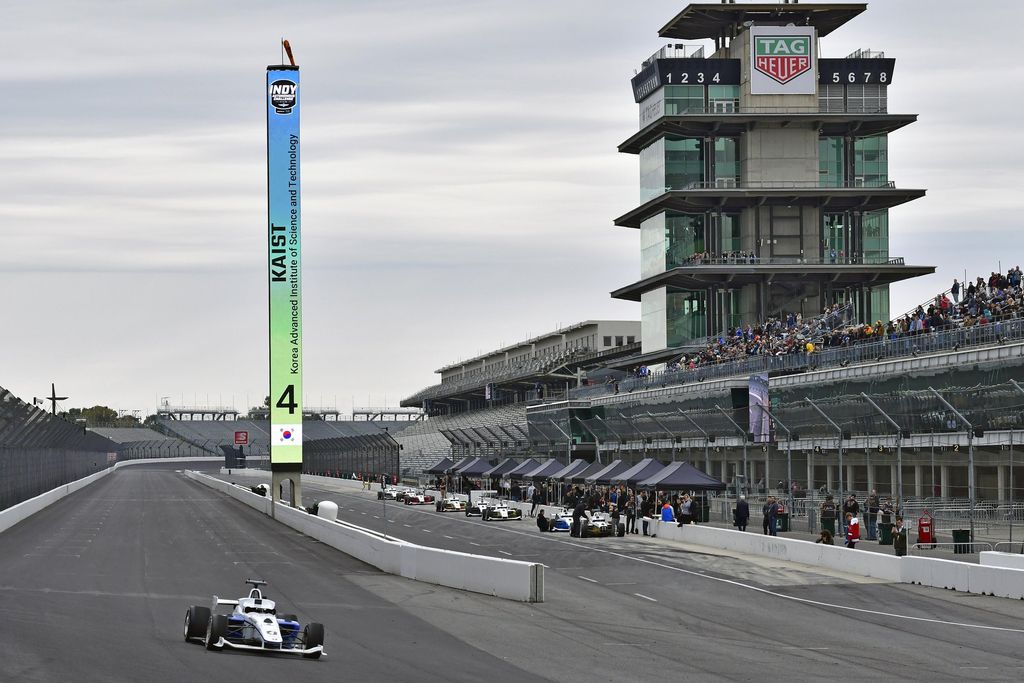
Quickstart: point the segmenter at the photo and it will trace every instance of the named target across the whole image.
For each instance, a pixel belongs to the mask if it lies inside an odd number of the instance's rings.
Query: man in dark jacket
[[[763,535],[769,535],[769,512],[774,499],[770,495],[762,507],[763,521]]]
[[[892,532],[894,552],[896,556],[901,557],[907,555],[908,537],[908,533],[903,521],[902,516],[897,516]]]
[[[842,509],[842,518],[844,522],[843,529],[844,537],[847,531],[847,526],[845,521],[848,513],[854,517],[858,517],[860,511],[860,507],[854,495],[850,494],[847,499],[843,504]]]
[[[739,531],[745,531],[746,529],[750,514],[749,510],[749,506],[744,496],[741,495],[737,503],[735,514],[735,525]]]

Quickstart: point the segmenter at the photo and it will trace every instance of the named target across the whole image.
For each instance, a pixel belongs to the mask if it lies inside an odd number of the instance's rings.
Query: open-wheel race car
[[[400,502],[404,501],[405,497],[415,491],[406,487],[386,486],[384,488],[378,491],[377,496],[378,500],[394,500]]]
[[[546,531],[569,533],[571,529],[572,521],[572,511],[567,508],[563,507],[558,511],[553,513],[548,521]]]
[[[581,521],[580,538],[617,536],[621,537],[625,535],[625,524],[621,523],[616,526],[612,518],[601,512],[594,512],[587,516],[583,517]]]
[[[403,502],[407,505],[422,505],[434,503],[434,496],[429,495],[422,491],[409,491],[403,497]]]
[[[487,505],[482,511],[481,518],[485,521],[495,521],[520,520],[524,517],[521,509],[509,506],[504,500]]]
[[[482,517],[483,513],[490,505],[482,499],[479,499],[474,502],[466,506],[464,510],[466,516],[477,516]]]
[[[444,497],[438,499],[436,502],[436,510],[439,512],[466,512],[467,508],[466,502],[456,498],[450,497]]]
[[[306,658],[317,659],[323,654],[324,626],[318,623],[308,623],[303,628],[295,615],[287,614],[277,615],[275,602],[263,596],[260,586],[267,585],[265,581],[247,578],[246,583],[252,586],[248,596],[233,600],[224,600],[214,596],[210,608],[192,605],[186,613],[184,623],[184,637],[186,641],[200,640],[204,643],[207,650],[216,651],[226,648],[274,653],[300,655]]]

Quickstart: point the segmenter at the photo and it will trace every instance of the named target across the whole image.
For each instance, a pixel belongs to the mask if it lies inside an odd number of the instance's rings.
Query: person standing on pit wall
[[[627,498],[625,506],[626,532],[628,534],[634,534],[638,533],[636,527],[636,516],[637,512],[636,507],[636,499],[631,493]]]
[[[750,515],[749,506],[745,498],[745,496],[741,495],[737,503],[735,515],[735,525],[740,532],[745,532]]]
[[[693,513],[694,503],[688,494],[684,494],[679,504],[678,526],[691,523],[693,519]]]
[[[540,489],[531,486],[533,489],[531,497],[531,507],[530,516],[533,517],[535,516],[538,506],[541,501],[541,494]]]
[[[654,504],[651,495],[647,493],[643,493],[641,500],[640,511],[642,518],[642,530],[643,536],[649,536],[649,526],[652,520],[654,511]]]
[[[878,515],[880,511],[880,500],[876,490],[873,488],[865,502],[865,507],[867,520],[867,540],[872,541],[877,539],[877,529]]]
[[[894,552],[897,557],[902,557],[907,555],[908,541],[908,532],[904,524],[903,516],[897,516],[892,532]]]
[[[766,500],[762,507],[763,519],[762,525],[763,529],[763,535],[769,535],[769,512],[773,499],[770,495]]]
[[[860,528],[859,519],[851,513],[846,513],[846,524],[847,528],[846,537],[846,548],[854,549],[860,538]]]

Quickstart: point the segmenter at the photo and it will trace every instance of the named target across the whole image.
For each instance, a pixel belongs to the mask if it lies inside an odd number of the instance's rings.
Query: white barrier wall
[[[380,534],[346,523],[329,521],[283,504],[277,504],[275,511],[277,520],[298,531],[384,571],[415,580],[525,602],[544,602],[543,564],[487,557],[421,546],[396,539],[389,539]],[[249,490],[200,473],[186,472],[186,476],[222,492],[269,515],[271,499],[254,494]],[[321,478],[333,481],[345,481],[331,478]]]
[[[174,462],[219,461],[223,458],[211,457],[183,457],[179,458],[160,458],[131,460],[118,462],[113,466],[56,488],[10,507],[0,512],[0,533],[6,530],[30,516],[72,493],[106,476],[112,471],[124,466],[139,464]]]
[[[999,566],[990,566],[970,564],[968,572],[968,592],[1018,599],[1024,598],[1024,570]]]
[[[892,581],[901,581],[900,557],[875,553],[852,551],[844,547],[819,544],[813,542],[699,525],[685,525],[680,527],[675,523],[665,523],[660,521],[654,521],[653,530],[660,538],[713,547],[749,554],[829,568],[840,571]]]
[[[993,566],[1018,569],[1024,569],[1024,555],[1015,553],[1011,553],[988,551],[979,552],[979,561],[982,566]]]

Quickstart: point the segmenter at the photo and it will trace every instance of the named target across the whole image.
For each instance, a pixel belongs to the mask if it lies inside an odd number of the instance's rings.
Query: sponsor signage
[[[234,445],[248,445],[249,441],[248,440],[249,435],[247,431],[234,431]]]
[[[815,31],[813,27],[751,26],[750,31],[750,66],[751,94],[816,94],[817,81],[816,70]]]
[[[748,399],[749,431],[753,436],[754,442],[760,443],[771,442],[772,427],[770,417],[762,408],[769,407],[769,390],[768,375],[763,373],[750,376],[748,384]]]
[[[732,59],[669,58],[657,60],[644,69],[636,76],[631,81],[635,102],[639,103],[664,85],[739,85],[741,73],[740,60]]]
[[[300,93],[298,68],[289,66],[269,66],[266,79],[268,191],[268,250],[270,382],[271,468],[277,471],[302,470],[302,367],[301,226],[299,132]],[[236,445],[241,432],[235,432]]]

